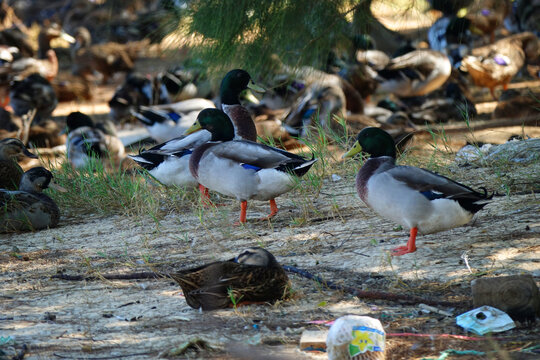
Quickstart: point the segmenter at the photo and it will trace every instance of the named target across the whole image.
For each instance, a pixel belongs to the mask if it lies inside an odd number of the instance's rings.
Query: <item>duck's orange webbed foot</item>
[[[247,201],[242,201],[241,204],[241,210],[240,217],[239,221],[234,223],[233,225],[235,226],[244,225],[247,221]]]
[[[263,221],[264,221],[268,220],[272,218],[277,214],[278,210],[275,200],[276,199],[272,199],[268,202],[270,202],[270,207],[271,211],[269,215],[265,217],[263,217],[258,220]]]
[[[416,251],[415,241],[418,230],[416,227],[412,227],[410,231],[410,237],[408,241],[406,246],[401,246],[396,248],[392,250],[392,256],[400,256],[404,255],[408,253],[411,253]]]

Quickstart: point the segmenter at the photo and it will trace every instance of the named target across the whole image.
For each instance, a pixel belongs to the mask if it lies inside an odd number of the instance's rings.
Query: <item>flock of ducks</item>
[[[294,188],[297,178],[307,174],[318,159],[306,158],[285,150],[256,142],[260,128],[251,113],[270,119],[277,113],[269,100],[282,90],[284,102],[293,105],[281,115],[280,132],[299,137],[304,136],[314,125],[329,126],[335,114],[349,115],[352,108],[366,113],[370,95],[392,93],[401,106],[410,106],[410,101],[441,90],[452,92],[447,85],[458,69],[466,70],[476,85],[487,87],[495,98],[496,86],[505,87],[525,64],[532,64],[540,58],[540,43],[535,33],[525,31],[471,50],[453,46],[456,37],[464,46],[463,35],[481,22],[476,14],[458,21],[457,9],[445,9],[443,15],[448,21],[435,23],[430,35],[433,49],[413,49],[392,58],[374,48],[356,51],[354,71],[332,64],[338,70],[334,74],[306,68],[300,70],[296,79],[276,77],[276,85],[260,99],[250,100],[250,91],[264,92],[244,69],[233,69],[225,75],[219,87],[219,102],[197,97],[172,103],[175,94],[198,93],[193,78],[187,80],[192,86],[186,86],[181,71],[172,70],[152,78],[135,73],[129,75],[109,103],[113,122],[129,118],[138,119],[158,144],[128,156],[112,122],[98,122],[82,112],[73,112],[66,117],[66,156],[75,169],[85,168],[94,159],[108,159],[117,169],[128,157],[163,185],[199,188],[203,204],[210,206],[209,190],[236,199],[240,202],[239,224],[248,223],[247,204],[251,200],[268,201],[271,209],[265,221],[278,214],[276,198]],[[395,249],[391,255],[399,256],[416,252],[416,234],[430,234],[461,226],[469,222],[491,199],[486,190],[479,192],[443,176],[416,167],[396,165],[396,135],[392,130],[410,125],[410,119],[398,120],[392,107],[380,104],[382,110],[359,133],[353,146],[343,157],[350,158],[358,154],[369,157],[356,176],[356,190],[361,200],[380,216],[410,229],[410,237],[406,245]],[[286,295],[289,284],[287,276],[272,254],[262,248],[248,248],[235,258],[172,274],[184,291],[188,305],[208,310],[234,305],[236,301],[265,302],[282,299]],[[35,157],[16,136],[5,136],[0,145],[0,232],[32,231],[56,227],[59,222],[59,209],[51,198],[41,192],[54,185],[51,173],[40,166],[23,173],[17,162],[22,156]],[[79,57],[78,76],[89,77],[101,71],[98,60],[94,60],[93,68],[84,70],[82,66],[92,53],[105,53],[105,47],[90,48],[88,34],[81,30],[75,37],[77,45],[72,53]],[[35,104],[39,91],[30,96],[12,89],[9,93],[15,117],[25,115],[24,106],[39,110],[38,121],[46,121],[52,109]],[[51,79],[38,72],[23,78],[33,86],[44,90]],[[119,70],[129,70],[129,50],[117,48]],[[467,98],[458,88],[452,104]],[[46,50],[44,64],[53,65],[51,52]],[[102,78],[105,82],[113,75],[102,69]],[[5,70],[14,66],[11,60]],[[289,72],[283,64],[280,71]],[[26,127],[33,120],[25,119]],[[442,33],[435,25],[444,27]]]

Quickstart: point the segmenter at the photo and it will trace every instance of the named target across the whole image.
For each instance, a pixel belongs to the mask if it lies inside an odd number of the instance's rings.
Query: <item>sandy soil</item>
[[[540,344],[540,332],[537,326],[524,324],[502,334],[500,338],[476,341],[437,336],[432,334],[467,334],[455,324],[455,316],[470,308],[470,281],[480,276],[531,273],[540,283],[540,202],[537,194],[526,192],[538,186],[539,162],[526,165],[516,164],[510,173],[501,173],[492,167],[460,167],[453,165],[444,173],[473,187],[485,186],[491,191],[504,192],[500,184],[511,184],[511,196],[498,196],[466,226],[437,234],[419,236],[417,252],[401,257],[389,257],[390,250],[407,242],[407,232],[378,217],[359,200],[354,189],[354,173],[342,174],[336,182],[328,174],[318,196],[298,189],[277,199],[280,211],[272,223],[253,220],[268,213],[268,203],[250,202],[248,211],[249,223],[244,227],[232,226],[239,212],[239,204],[229,199],[218,199],[228,205],[217,209],[194,208],[183,213],[171,213],[158,223],[147,217],[80,215],[63,212],[59,228],[26,234],[0,235],[0,336],[14,339],[0,348],[10,357],[26,348],[25,359],[153,359],[157,358],[260,359],[326,359],[325,353],[300,352],[298,344],[302,331],[326,328],[309,321],[330,320],[346,314],[370,315],[380,319],[388,334],[388,359],[407,359],[436,358],[445,349],[466,349],[490,352],[483,356],[460,356],[459,359],[532,359],[536,356],[514,350]],[[294,291],[292,299],[270,306],[250,306],[204,313],[188,307],[180,289],[171,279],[157,274],[233,257],[247,246],[262,246],[272,252],[282,264],[295,266],[339,285],[365,290],[375,290],[419,296],[432,301],[453,301],[457,306],[438,306],[454,314],[450,317],[420,311],[418,305],[386,300],[360,299],[344,291],[331,290],[317,282],[290,273]],[[97,88],[96,102],[61,104],[54,115],[61,117],[76,110],[105,116],[108,111],[107,102],[117,84]],[[473,133],[476,140],[503,143],[510,135],[523,133],[540,138],[539,128],[518,126],[484,130]],[[124,280],[99,279],[76,281],[59,280],[55,275],[103,275],[156,271],[156,278]],[[469,132],[450,135],[449,144],[454,152],[471,137]],[[430,136],[416,136],[416,148],[429,149]],[[403,332],[433,335],[429,337],[394,336]],[[494,103],[484,103],[482,108],[486,113],[493,109]]]

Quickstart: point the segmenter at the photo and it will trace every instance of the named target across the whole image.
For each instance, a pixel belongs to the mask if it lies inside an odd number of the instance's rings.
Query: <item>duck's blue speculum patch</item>
[[[431,191],[422,191],[421,194],[431,201],[432,200],[443,198],[446,196],[444,194]]]
[[[253,165],[247,164],[243,163],[245,164],[241,164],[242,167],[246,169],[251,169],[255,171],[256,172],[260,170],[261,170],[261,168]]]

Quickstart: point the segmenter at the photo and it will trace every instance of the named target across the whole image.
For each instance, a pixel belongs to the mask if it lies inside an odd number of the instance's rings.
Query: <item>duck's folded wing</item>
[[[4,212],[8,213],[16,211],[29,207],[34,203],[40,200],[38,197],[33,194],[23,191],[0,191],[0,214]]]
[[[156,146],[146,151],[149,152],[164,155],[172,155],[186,149],[192,149],[205,143],[211,140],[212,134],[208,131],[204,129],[188,135],[181,136],[170,140],[166,142]]]
[[[296,163],[300,164],[306,162],[306,160],[300,156],[285,151],[280,149],[257,143],[245,140],[236,140],[234,141],[224,142],[212,148],[212,151],[216,156],[229,159],[243,164],[247,164],[262,168],[273,168],[290,163]]]
[[[398,166],[388,170],[388,174],[397,180],[403,182],[409,187],[420,192],[436,192],[441,193],[444,197],[449,198],[459,199],[467,198],[480,200],[488,198],[486,191],[483,194],[476,191],[471,188],[443,176],[424,169],[407,166]]]

